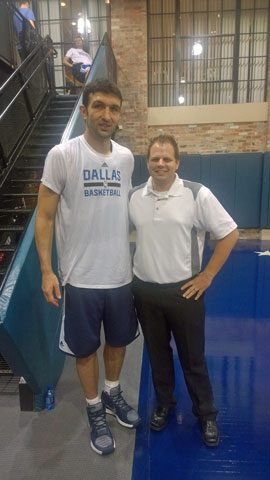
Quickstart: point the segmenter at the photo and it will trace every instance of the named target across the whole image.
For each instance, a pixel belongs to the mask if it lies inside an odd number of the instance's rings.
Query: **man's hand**
[[[185,290],[183,297],[188,299],[194,296],[195,294],[195,300],[198,300],[205,290],[209,287],[212,282],[214,276],[209,273],[204,271],[205,272],[202,272],[196,277],[182,286],[180,290]]]
[[[60,286],[59,285],[58,279],[55,274],[53,272],[45,274],[43,274],[42,277],[42,290],[46,300],[50,303],[57,307],[59,306],[59,301],[61,298]]]
[[[182,296],[188,299],[195,295],[195,300],[198,300],[203,293],[211,284],[213,279],[218,272],[221,268],[227,259],[233,247],[237,241],[239,236],[239,231],[236,229],[229,234],[223,238],[218,240],[213,253],[204,271],[192,280],[188,282],[181,287],[181,290],[186,290]]]

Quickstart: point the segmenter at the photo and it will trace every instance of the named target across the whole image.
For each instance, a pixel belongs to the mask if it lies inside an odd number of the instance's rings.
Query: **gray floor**
[[[108,421],[116,442],[116,451],[111,455],[104,457],[93,452],[90,447],[89,432],[86,419],[85,402],[76,373],[74,359],[67,356],[63,373],[56,389],[56,407],[53,411],[31,412],[20,412],[18,395],[4,394],[0,395],[0,480],[98,480],[130,480],[131,476],[135,435],[135,431],[120,426],[113,416],[108,416]],[[128,347],[125,361],[121,376],[121,384],[126,400],[137,408],[141,366],[142,348],[142,334],[140,337]],[[101,389],[104,381],[104,371],[100,361],[100,367]]]

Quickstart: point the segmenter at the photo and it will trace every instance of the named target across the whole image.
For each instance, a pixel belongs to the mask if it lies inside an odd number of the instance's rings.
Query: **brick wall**
[[[112,45],[118,66],[118,85],[122,93],[124,101],[123,103],[121,124],[124,128],[117,133],[116,139],[118,142],[131,148],[134,154],[144,153],[147,147],[147,31],[146,0],[113,0],[111,3],[111,19]]]
[[[217,153],[237,153],[265,151],[266,143],[267,126],[266,122],[259,122],[255,123],[237,123],[188,125],[149,127],[148,132],[150,138],[160,133],[170,134],[174,135],[179,146],[180,153],[193,154],[198,153],[202,154]]]
[[[181,153],[224,153],[229,152],[233,153],[244,152],[270,151],[270,108],[267,122],[237,123],[171,126],[147,127],[147,13],[145,0],[112,0],[111,5],[112,19],[111,23],[112,35],[112,45],[118,66],[118,84],[124,97],[122,118],[121,122],[123,129],[117,133],[116,140],[120,143],[129,147],[135,155],[146,154],[148,140],[162,131],[176,136]]]

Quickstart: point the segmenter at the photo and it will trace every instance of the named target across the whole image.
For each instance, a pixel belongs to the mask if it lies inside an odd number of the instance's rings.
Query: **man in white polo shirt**
[[[238,238],[237,225],[209,189],[201,184],[180,179],[176,173],[179,166],[179,152],[174,136],[161,135],[151,141],[148,149],[147,162],[150,177],[147,183],[131,190],[129,208],[131,222],[136,230],[136,249],[134,257],[134,275],[133,290],[138,318],[141,324],[151,364],[153,382],[157,400],[157,406],[151,417],[150,426],[153,430],[161,430],[167,425],[170,414],[176,403],[174,395],[175,379],[172,349],[170,345],[171,335],[174,337],[185,380],[192,402],[192,411],[199,420],[204,442],[209,447],[217,446],[219,442],[219,434],[216,418],[218,412],[213,403],[213,395],[204,353],[205,339],[205,315],[203,295],[228,257]],[[201,272],[201,264],[204,245],[205,232],[212,232],[217,240],[216,247],[205,269]]]

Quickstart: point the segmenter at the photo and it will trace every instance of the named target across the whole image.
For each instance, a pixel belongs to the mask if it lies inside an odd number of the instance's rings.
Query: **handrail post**
[[[22,93],[25,100],[25,104],[29,115],[30,119],[33,119],[34,117],[34,115],[32,107],[28,96],[28,93],[25,88]],[[23,76],[21,71],[18,71],[18,78],[21,85],[23,88],[24,82]]]

